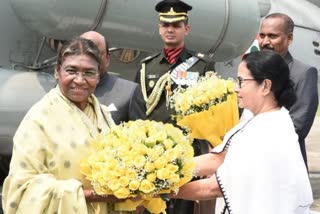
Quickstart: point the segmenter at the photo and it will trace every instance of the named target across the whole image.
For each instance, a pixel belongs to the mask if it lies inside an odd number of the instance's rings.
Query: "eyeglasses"
[[[239,88],[242,88],[242,83],[246,81],[250,81],[254,80],[254,81],[257,79],[251,78],[252,79],[248,78],[246,79],[241,77],[237,77],[237,86],[238,84]]]
[[[98,71],[94,70],[89,70],[82,72],[81,72],[76,69],[70,68],[66,68],[68,69],[63,69],[63,71],[64,71],[70,76],[78,77],[81,74],[84,79],[91,79],[95,78],[98,74]]]

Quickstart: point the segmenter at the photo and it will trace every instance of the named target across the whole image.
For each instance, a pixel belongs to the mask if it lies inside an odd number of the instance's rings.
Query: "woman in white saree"
[[[211,153],[195,158],[197,165],[196,174],[201,176],[206,175],[213,175],[209,178],[188,183],[182,187],[176,195],[172,193],[171,197],[192,200],[205,200],[217,197],[216,213],[243,214],[309,214],[309,208],[313,201],[312,192],[308,175],[299,147],[298,138],[288,111],[296,99],[293,91],[292,84],[289,78],[289,68],[281,56],[271,51],[261,51],[245,55],[238,69],[238,80],[236,88],[239,106],[249,110],[254,114],[251,119],[240,123],[227,133],[222,144],[213,149]]]
[[[47,213],[63,214],[80,213],[94,213],[101,214],[112,213],[112,203],[119,201],[112,196],[104,197],[94,195],[90,184],[80,172],[79,167],[79,162],[88,155],[90,142],[99,132],[105,132],[113,125],[113,121],[109,113],[99,103],[93,93],[99,81],[99,72],[100,60],[98,48],[91,41],[77,37],[64,46],[59,53],[55,73],[58,83],[57,87],[53,89],[31,108],[21,123],[14,137],[13,155],[11,161],[9,174],[3,185],[3,207],[6,214],[20,213],[24,214]]]

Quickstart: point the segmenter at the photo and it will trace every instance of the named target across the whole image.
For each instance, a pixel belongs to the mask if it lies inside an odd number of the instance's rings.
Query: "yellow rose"
[[[163,130],[158,130],[156,134],[155,133],[155,137],[156,141],[160,141],[160,142],[164,141],[167,137],[166,131],[165,133]]]
[[[126,167],[130,167],[134,166],[134,162],[133,157],[129,156],[127,156],[122,159],[122,160]]]
[[[155,188],[154,184],[148,180],[146,179],[142,180],[142,181],[140,185],[139,190],[143,192],[144,193],[148,193],[152,192]]]
[[[179,175],[178,175],[174,173],[170,173],[169,178],[168,176],[168,181],[172,183],[178,183],[180,179]]]
[[[122,187],[126,187],[129,183],[129,179],[125,176],[121,176],[123,177],[120,177],[119,182]]]
[[[133,191],[134,191],[138,189],[140,185],[140,181],[138,180],[132,180],[129,184],[129,189]]]
[[[144,165],[146,161],[145,157],[143,156],[139,156],[135,158],[134,161],[134,165],[138,168],[142,168]]]
[[[173,146],[173,141],[170,139],[166,139],[163,141],[164,147],[165,145],[166,150],[171,149]]]
[[[114,191],[120,188],[120,182],[119,184],[118,179],[111,179],[113,180],[108,180],[107,184],[109,188],[113,191]]]
[[[156,169],[160,169],[164,168],[167,163],[167,161],[162,157],[158,158],[154,163],[154,165]]]
[[[158,145],[153,148],[153,149],[155,153],[159,156],[161,156],[164,152],[164,148],[162,146]]]
[[[184,153],[185,150],[183,146],[182,148],[182,145],[177,144],[179,145],[175,146],[174,151],[178,158],[180,156]]]
[[[184,152],[184,156],[182,157],[187,158],[189,159],[194,156],[194,151],[192,147],[190,149],[189,145],[186,150]]]
[[[116,177],[113,172],[105,168],[105,170],[103,170],[103,174],[105,179],[107,180],[114,179]]]
[[[99,184],[103,186],[107,184],[107,182],[102,174],[100,174],[96,173],[94,176],[94,180],[96,180]]]
[[[110,194],[113,192],[111,191],[106,188],[102,187],[98,185],[95,185],[94,188],[95,193],[99,194],[100,195],[105,195]]]
[[[147,153],[148,159],[151,159],[149,160],[154,161],[158,159],[159,157],[159,156],[156,151],[155,151],[152,149],[148,149]]]
[[[157,178],[162,179],[160,180],[164,180],[167,179],[169,177],[170,171],[166,168],[161,168],[163,169],[159,169],[157,172]]]
[[[91,150],[89,156],[85,161],[87,163],[81,165],[82,171],[91,182],[92,186],[98,194],[112,194],[119,198],[126,198],[132,196],[133,193],[140,192],[143,198],[152,197],[156,190],[155,183],[158,179],[167,180],[161,188],[174,191],[178,188],[178,185],[191,179],[193,168],[193,164],[189,163],[192,158],[192,149],[190,139],[184,135],[182,131],[170,124],[165,124],[153,121],[140,121],[124,123],[109,132],[105,135],[96,139],[92,145],[96,147]],[[181,102],[189,106],[194,98],[190,95],[197,97],[201,95],[205,97],[206,90],[200,93],[189,93],[185,95]],[[178,159],[185,168],[179,170],[179,166],[172,164]],[[145,141],[151,145],[154,147],[146,147]]]
[[[181,171],[182,174],[187,175],[189,176],[193,174],[195,166],[195,163],[193,162],[189,162],[187,163],[183,166],[183,167]]]
[[[132,150],[132,152],[137,154],[138,155],[142,155],[146,154],[148,148],[144,145],[140,144],[137,144]]]
[[[147,162],[144,167],[145,171],[147,172],[151,172],[155,170],[155,167],[152,163],[148,162]]]
[[[109,162],[106,162],[106,167],[110,170],[116,169],[117,163],[117,161],[113,159],[108,159],[110,160],[106,160]]]
[[[137,174],[135,170],[133,169],[128,169],[126,172],[126,176],[127,176],[129,180],[133,180],[134,179],[137,177]]]
[[[119,177],[127,175],[126,174],[127,169],[122,167],[118,167],[118,168],[114,170],[114,172],[115,176],[119,176]]]
[[[176,158],[177,160],[177,153],[175,149],[170,149],[166,151],[164,155],[164,158],[166,158],[167,162],[171,162],[175,160]]]
[[[154,182],[155,181],[157,176],[156,175],[155,173],[151,173],[147,175],[147,180],[151,181],[149,182]]]
[[[118,198],[121,199],[126,198],[130,195],[130,191],[128,189],[124,188],[119,188],[118,190],[114,191],[114,195]]]
[[[125,145],[122,145],[122,146],[118,148],[118,152],[119,156],[125,157],[130,155],[130,147]]]
[[[166,167],[170,172],[174,172],[178,171],[179,167],[176,165],[172,164],[168,164]]]

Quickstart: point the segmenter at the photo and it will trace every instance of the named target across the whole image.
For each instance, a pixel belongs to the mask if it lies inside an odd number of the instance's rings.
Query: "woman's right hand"
[[[99,195],[95,194],[93,190],[91,189],[88,189],[84,190],[85,197],[87,202],[101,202],[114,203],[118,203],[123,202],[127,199],[120,199],[116,197],[113,195]]]

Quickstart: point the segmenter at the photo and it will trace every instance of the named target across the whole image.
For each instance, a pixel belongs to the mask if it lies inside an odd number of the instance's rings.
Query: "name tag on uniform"
[[[189,85],[187,86],[195,85],[197,83],[199,76],[199,72],[180,71],[179,71],[178,71],[173,74],[175,75],[171,75],[172,80],[177,84],[180,85]]]
[[[150,79],[154,79],[159,78],[159,75],[157,74],[150,74],[145,76],[147,77],[145,78]]]

